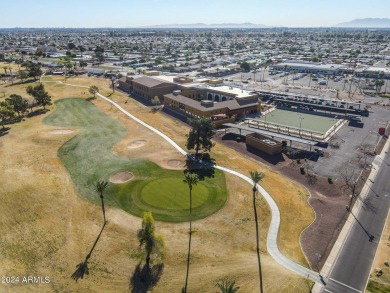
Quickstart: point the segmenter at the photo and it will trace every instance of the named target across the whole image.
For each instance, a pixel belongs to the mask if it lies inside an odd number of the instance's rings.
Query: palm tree
[[[220,289],[221,293],[236,293],[239,289],[241,287],[236,286],[234,280],[231,280],[227,278],[222,280],[221,280],[215,284]]]
[[[289,66],[285,65],[284,68],[285,79],[284,80],[284,84],[287,84],[287,77],[288,79],[287,67]]]
[[[185,285],[182,291],[182,292],[186,293],[187,292],[188,278],[189,271],[190,257],[191,241],[192,231],[192,188],[198,183],[199,179],[197,174],[192,174],[190,173],[185,175],[185,179],[182,181],[187,184],[189,188],[190,202],[190,220],[189,239],[188,251],[187,262],[187,267]]]
[[[104,225],[106,223],[105,210],[103,197],[103,193],[106,188],[108,184],[108,182],[104,181],[98,181],[96,184],[96,191],[100,194],[102,209],[104,221]]]
[[[262,83],[263,82],[265,82],[264,76],[265,74],[266,68],[267,70],[267,65],[265,65],[263,69]]]
[[[292,83],[294,86],[294,82],[297,72],[298,71],[294,70],[292,72],[293,77],[293,81]]]
[[[71,278],[75,280],[77,283],[77,280],[84,277],[84,275],[89,275],[88,262],[97,244],[106,225],[107,224],[105,216],[105,211],[104,207],[103,194],[104,191],[107,186],[108,182],[102,181],[100,181],[96,183],[95,189],[100,195],[102,206],[104,221],[104,223],[101,230],[92,247],[90,251],[83,262],[82,262],[76,266],[76,270],[71,276]]]
[[[250,175],[253,182],[253,186],[252,190],[253,194],[253,204],[255,221],[256,229],[256,247],[258,262],[259,275],[260,283],[260,292],[263,293],[262,277],[261,264],[260,260],[259,239],[258,222],[256,206],[256,198],[257,186],[258,182],[262,180],[265,176],[263,172],[254,171],[250,171]]]
[[[8,68],[10,75],[10,80],[13,85],[13,77],[12,72],[12,68],[10,65]]]

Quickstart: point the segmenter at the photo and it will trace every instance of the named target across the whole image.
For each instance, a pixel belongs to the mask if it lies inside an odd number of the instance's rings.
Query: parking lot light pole
[[[302,119],[303,121],[304,117],[299,117],[300,121],[300,125],[299,127],[301,130]]]
[[[300,121],[299,132],[300,137],[301,135],[301,128],[302,120],[305,118],[303,117],[299,117]]]

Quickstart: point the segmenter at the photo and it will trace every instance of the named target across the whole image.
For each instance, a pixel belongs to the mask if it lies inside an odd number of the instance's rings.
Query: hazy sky
[[[4,28],[15,27],[133,27],[149,25],[194,23],[198,22],[207,23],[225,23],[230,22],[237,23],[248,22],[273,26],[307,27],[330,26],[357,18],[377,17],[381,18],[390,17],[390,0],[233,0],[105,0],[0,0],[0,6],[2,11],[0,19],[0,27]]]

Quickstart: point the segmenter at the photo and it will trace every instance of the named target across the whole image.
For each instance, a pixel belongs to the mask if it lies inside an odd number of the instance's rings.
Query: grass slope
[[[87,100],[75,98],[56,101],[56,111],[43,121],[50,125],[80,129],[79,133],[61,147],[58,153],[60,159],[68,171],[80,195],[88,200],[99,201],[98,195],[94,190],[95,183],[100,180],[108,180],[109,176],[120,171],[131,171],[135,176],[132,181],[122,184],[109,184],[106,199],[107,203],[120,208],[140,217],[146,209],[152,211],[155,219],[170,222],[178,222],[187,221],[189,217],[188,206],[184,202],[188,201],[188,188],[182,181],[184,177],[182,171],[166,170],[162,169],[156,164],[149,161],[139,159],[119,157],[112,153],[112,147],[127,134],[124,126],[114,119],[108,116]],[[194,202],[193,219],[200,219],[214,213],[220,209],[226,201],[226,187],[223,172],[215,171],[215,178],[207,179],[194,188]]]

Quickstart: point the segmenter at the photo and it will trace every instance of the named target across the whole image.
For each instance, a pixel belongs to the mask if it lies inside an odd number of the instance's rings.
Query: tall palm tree
[[[182,181],[187,184],[189,188],[190,202],[190,220],[189,239],[188,252],[187,261],[187,265],[186,276],[185,285],[182,291],[183,293],[187,293],[188,277],[189,272],[190,256],[191,243],[192,231],[192,188],[198,183],[199,179],[197,174],[192,174],[190,173],[185,175],[185,179]]]
[[[90,251],[83,262],[82,262],[76,266],[76,270],[71,276],[71,278],[75,280],[77,282],[78,279],[83,279],[84,275],[89,275],[88,262],[97,244],[106,225],[105,211],[104,207],[103,194],[104,191],[107,186],[108,182],[102,181],[98,181],[96,184],[95,189],[100,195],[102,206],[104,221],[104,223],[101,230],[92,247]]]
[[[292,83],[294,86],[294,82],[297,71],[293,70],[292,73],[293,79]]]
[[[258,262],[259,275],[260,285],[260,292],[263,293],[262,276],[261,263],[260,258],[259,241],[258,220],[257,215],[256,204],[256,200],[257,186],[258,182],[262,180],[265,176],[263,172],[254,171],[250,171],[250,175],[253,182],[253,186],[252,190],[253,194],[253,204],[255,221],[256,229],[256,247]]]
[[[265,74],[266,68],[267,70],[267,65],[265,65],[263,69],[263,72],[262,81],[265,82],[264,76]]]
[[[96,191],[100,194],[102,209],[104,221],[104,225],[106,222],[105,211],[104,202],[104,198],[103,194],[108,184],[108,182],[104,181],[98,181],[96,184]]]

